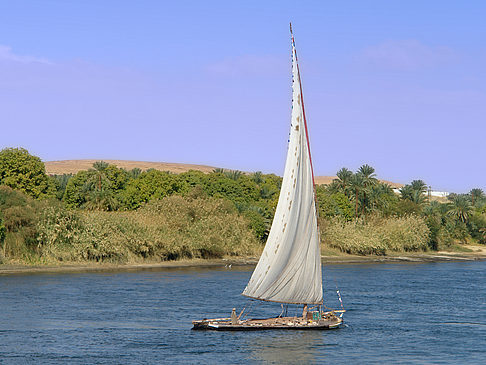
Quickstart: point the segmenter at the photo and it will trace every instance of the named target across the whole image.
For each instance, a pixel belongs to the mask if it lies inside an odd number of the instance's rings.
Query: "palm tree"
[[[257,184],[259,184],[263,182],[263,175],[261,171],[257,171],[251,175],[253,181]]]
[[[367,190],[369,190],[374,186],[376,185],[378,181],[376,177],[375,170],[374,168],[366,164],[361,166],[358,170],[357,175],[360,175],[361,177],[363,189],[363,197],[362,212],[364,213],[366,205],[367,205],[367,195],[366,197]]]
[[[380,183],[376,186],[378,187],[378,191],[383,195],[389,195],[393,196],[395,194],[392,187],[387,183]]]
[[[352,171],[344,167],[345,168],[341,168],[336,174],[337,178],[332,181],[335,182],[338,189],[342,191],[345,195],[347,195],[350,184],[351,178],[352,180],[353,175]]]
[[[338,179],[333,179],[331,183],[324,187],[328,190],[331,194],[339,192],[342,192],[341,187],[339,184]]]
[[[106,173],[107,167],[108,169],[109,164],[103,161],[98,161],[92,164],[93,168],[89,170],[91,176],[89,177],[87,182],[88,186],[88,188],[93,185],[95,185],[98,191],[102,191],[102,182],[108,180]]]
[[[103,161],[97,161],[93,163],[92,167],[96,170],[105,170],[110,165],[107,162]]]
[[[422,192],[418,190],[413,190],[412,197],[413,198],[411,200],[415,203],[419,205],[421,205],[426,202],[426,197],[423,192]]]
[[[366,164],[364,164],[359,168],[357,173],[358,173],[367,178],[376,180],[376,178],[375,169],[372,167]]]
[[[482,228],[478,231],[481,233],[480,243],[486,243],[486,228]]]
[[[476,201],[476,202],[484,197],[484,193],[482,189],[478,188],[474,188],[469,193],[471,197],[472,205],[473,207],[475,204],[475,199]]]
[[[394,192],[389,184],[379,183],[374,186],[372,186],[369,195],[369,199],[373,210],[378,208],[379,210],[384,211],[389,207],[390,199],[387,197],[394,196]]]
[[[134,168],[130,170],[129,169],[128,173],[131,179],[135,179],[141,174],[142,170],[139,168]]]
[[[430,216],[438,214],[440,214],[440,212],[441,204],[437,201],[431,201],[429,204],[424,207],[423,212],[425,216]]]
[[[471,205],[467,198],[463,195],[457,195],[450,204],[449,207],[448,214],[454,217],[465,224],[467,222],[471,213],[472,209]]]
[[[266,185],[264,185],[260,190],[260,197],[263,199],[270,199],[276,192],[275,190]]]
[[[243,173],[241,171],[237,170],[229,170],[224,172],[224,175],[229,178],[236,181],[237,180],[238,180]]]
[[[98,161],[93,164],[93,168],[88,170],[88,176],[86,182],[83,187],[83,191],[86,197],[86,201],[85,208],[91,210],[116,210],[118,207],[118,203],[115,198],[112,188],[112,184],[108,176],[108,170],[109,164],[103,161]]]
[[[89,195],[88,193],[87,201],[84,207],[88,210],[96,210],[111,211],[119,209],[119,204],[113,194],[111,190],[104,190],[102,191],[92,191]]]
[[[401,196],[402,199],[405,200],[411,200],[412,202],[413,190],[413,189],[411,185],[407,184],[405,185],[399,189]]]
[[[358,208],[359,194],[360,192],[363,188],[363,179],[362,175],[358,174],[353,174],[350,180],[350,185],[349,183],[350,189],[354,192],[355,198],[355,213],[356,219],[358,216]]]
[[[427,190],[427,185],[421,180],[415,180],[408,184],[403,186],[400,190],[401,196],[403,200],[409,200],[419,205],[423,204],[426,198],[424,194]]]
[[[427,192],[427,187],[426,183],[422,180],[413,180],[410,184],[413,190],[421,193],[424,194]]]

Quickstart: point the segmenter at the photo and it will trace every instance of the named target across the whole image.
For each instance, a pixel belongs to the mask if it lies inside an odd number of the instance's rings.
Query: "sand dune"
[[[169,171],[175,173],[180,173],[192,170],[202,171],[206,173],[213,171],[216,167],[201,165],[177,163],[155,162],[139,161],[117,160],[102,160],[105,162],[115,165],[120,168],[124,168],[128,170],[135,168],[139,168],[143,170],[151,169],[152,168],[163,171]],[[56,174],[68,174],[70,173],[74,174],[81,170],[87,170],[92,167],[93,163],[101,160],[91,159],[84,159],[82,160],[72,160],[50,161],[44,162],[46,167],[46,172],[51,175]]]
[[[323,184],[327,185],[331,183],[331,182],[338,177],[335,176],[315,176],[316,184],[319,185]],[[404,186],[404,184],[402,184],[380,179],[379,181],[383,183],[385,183],[389,185],[393,188],[400,188]]]

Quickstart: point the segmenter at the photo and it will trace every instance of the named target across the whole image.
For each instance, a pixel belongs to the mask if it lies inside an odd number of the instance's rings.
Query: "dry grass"
[[[220,258],[227,256],[256,256],[260,253],[262,246],[255,237],[244,217],[238,215],[233,205],[229,202],[216,198],[200,199],[188,199],[177,196],[171,196],[159,201],[152,201],[137,211],[124,212],[72,211],[56,208],[46,209],[43,217],[38,225],[38,245],[40,256],[50,263],[61,262],[88,262],[135,263],[148,261],[160,261],[199,258],[205,259]]]
[[[348,222],[337,219],[322,222],[322,233],[324,242],[332,248],[338,249],[343,252],[350,254],[367,255],[385,255],[391,252],[403,252],[424,251],[428,249],[429,230],[423,219],[414,216],[398,217],[392,217],[388,218],[372,217],[366,220],[360,219],[356,221]]]
[[[446,197],[440,197],[432,196],[428,198],[429,200],[429,201],[433,202],[431,201],[436,201],[440,203],[448,203],[449,201],[450,200]]]

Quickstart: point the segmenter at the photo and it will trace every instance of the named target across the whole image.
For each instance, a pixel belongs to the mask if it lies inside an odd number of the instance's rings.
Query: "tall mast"
[[[292,42],[293,51],[295,55],[295,60],[299,76],[300,95],[305,132],[307,143],[308,152],[310,164],[311,174],[312,172],[313,191],[315,206],[317,222],[318,240],[320,244],[320,241],[319,213],[317,203],[317,199],[315,180],[312,158],[312,153],[311,155],[309,136],[306,117],[304,101],[302,84],[300,75],[300,71],[295,43],[295,40],[293,34],[292,25],[290,21],[290,30]],[[308,308],[307,304],[304,304],[302,316],[305,318],[307,314],[307,310]]]
[[[322,275],[320,253],[320,243],[317,222],[317,216],[314,175],[310,153],[308,130],[304,110],[301,84],[294,39],[292,34],[292,102],[291,123],[285,167],[279,199],[270,231],[264,250],[246,288],[242,294],[252,298],[283,303],[304,304],[322,304]]]

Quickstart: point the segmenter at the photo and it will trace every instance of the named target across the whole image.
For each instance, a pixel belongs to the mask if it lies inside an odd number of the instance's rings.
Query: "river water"
[[[213,332],[191,331],[191,319],[229,316],[234,306],[238,311],[250,302],[240,294],[251,274],[252,267],[239,267],[212,269],[193,268],[121,272],[18,275],[0,276],[0,363],[141,364],[166,363],[209,364],[286,363],[339,363],[486,364],[486,261],[415,264],[372,264],[328,265],[324,267],[325,304],[337,308],[336,282],[340,290],[347,313],[344,318],[347,326],[337,330],[324,331]],[[280,304],[254,302],[254,317],[272,316],[280,313]],[[291,307],[288,314],[297,313],[297,307]]]

